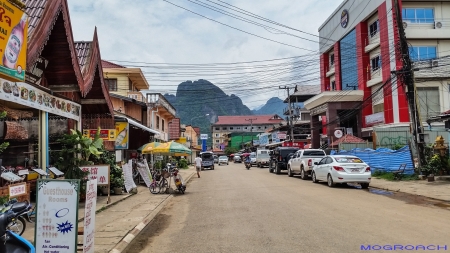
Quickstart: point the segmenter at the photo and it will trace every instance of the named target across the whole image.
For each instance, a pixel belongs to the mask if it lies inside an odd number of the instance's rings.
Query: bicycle
[[[161,174],[156,171],[151,171],[152,179],[152,181],[150,185],[149,189],[152,194],[155,194],[160,193],[161,189],[160,187],[161,181]]]

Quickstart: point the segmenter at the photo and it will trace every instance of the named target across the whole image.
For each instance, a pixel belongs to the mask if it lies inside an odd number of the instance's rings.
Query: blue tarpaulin
[[[333,155],[352,155],[357,157],[361,159],[371,167],[372,171],[376,170],[380,170],[388,172],[398,170],[401,164],[406,164],[405,174],[414,174],[414,166],[412,161],[410,149],[408,145],[398,150],[393,150],[385,148],[381,148],[374,150],[369,148],[363,149],[356,148],[349,151],[343,150],[337,152],[333,150],[330,154]]]

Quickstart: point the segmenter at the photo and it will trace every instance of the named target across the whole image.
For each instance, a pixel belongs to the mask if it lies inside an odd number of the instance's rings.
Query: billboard
[[[129,126],[128,122],[115,122],[115,126],[116,128],[115,132],[116,132],[115,149],[128,149],[129,131]]]
[[[26,60],[27,48],[28,17],[26,13],[14,5],[6,1],[2,1],[2,9],[0,21],[1,21],[0,32],[0,54],[2,57],[0,65],[0,77],[13,81],[25,81]]]

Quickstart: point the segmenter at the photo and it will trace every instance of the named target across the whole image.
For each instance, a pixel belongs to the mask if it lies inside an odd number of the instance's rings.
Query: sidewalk
[[[95,252],[103,252],[101,253],[112,252],[117,253],[122,252],[125,248],[144,227],[152,220],[171,198],[172,194],[151,194],[147,187],[142,186],[138,186],[138,193],[133,195],[129,194],[119,195],[111,195],[111,204],[106,204],[106,196],[99,196],[97,202],[97,212],[95,222],[96,231],[95,232]],[[23,237],[32,242],[34,241],[34,224],[29,223],[25,231]],[[195,173],[195,169],[191,167],[186,170],[179,170],[186,184]],[[78,226],[83,226],[84,210],[84,204],[80,203],[79,212],[79,222]],[[83,242],[83,236],[78,236],[79,243]]]
[[[396,192],[400,192],[418,195],[434,199],[446,201],[450,201],[450,181],[439,181],[429,182],[426,180],[402,181],[390,181],[376,178],[372,177],[370,187]]]

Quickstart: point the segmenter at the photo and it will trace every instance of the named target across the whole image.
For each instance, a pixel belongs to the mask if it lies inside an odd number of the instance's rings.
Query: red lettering
[[[106,180],[105,176],[101,176],[100,179],[101,184],[102,183],[106,182]]]

